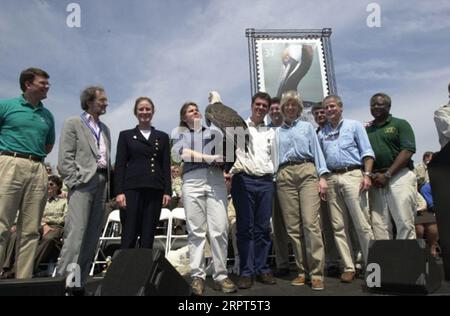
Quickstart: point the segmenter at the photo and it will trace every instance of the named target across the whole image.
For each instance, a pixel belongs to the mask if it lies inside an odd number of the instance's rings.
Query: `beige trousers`
[[[363,179],[363,175],[361,170],[355,170],[340,174],[332,174],[328,179],[328,201],[336,245],[344,265],[344,271],[348,272],[355,271],[354,263],[349,245],[349,216],[353,223],[357,234],[365,262],[367,263],[368,255],[369,243],[374,237],[370,221],[370,217],[367,200],[367,192],[360,192],[360,185]]]
[[[309,273],[312,279],[322,279],[323,275],[325,255],[320,224],[320,201],[318,187],[318,178],[315,166],[311,163],[306,163],[299,165],[287,166],[280,169],[277,175],[277,191],[280,204],[289,239],[290,239],[293,246],[299,275],[304,275]],[[306,263],[302,251],[304,245],[306,248]],[[301,231],[303,231],[305,245],[302,244]]]
[[[273,237],[273,246],[275,253],[275,260],[277,269],[289,269],[289,240],[286,227],[284,220],[283,214],[280,205],[278,195],[276,188],[275,188],[274,192],[272,215]]]
[[[32,277],[34,261],[40,237],[39,229],[47,198],[47,175],[44,164],[23,158],[17,158],[6,156],[0,156],[0,266],[3,266],[7,237],[16,217],[17,211],[19,211],[17,223],[17,233],[18,239],[16,253],[16,278],[21,279]]]
[[[415,224],[415,214],[417,207],[417,183],[415,173],[407,168],[404,168],[394,175],[385,188],[380,188],[372,187],[369,193],[370,208],[372,213],[372,220],[375,239],[380,240],[393,239],[393,228],[391,223],[393,219],[396,226],[397,234],[396,239],[416,239]]]

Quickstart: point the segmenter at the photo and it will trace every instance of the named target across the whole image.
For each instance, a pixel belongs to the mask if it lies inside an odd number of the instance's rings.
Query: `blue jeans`
[[[232,193],[233,201],[236,211],[237,241],[240,258],[240,270],[241,276],[252,276],[270,272],[271,271],[267,263],[267,260],[271,246],[270,230],[270,221],[272,210],[272,205],[274,192],[273,179],[271,175],[259,177],[244,174],[240,173],[233,176],[232,181]]]

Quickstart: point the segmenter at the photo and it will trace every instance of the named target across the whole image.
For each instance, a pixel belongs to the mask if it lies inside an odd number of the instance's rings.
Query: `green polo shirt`
[[[22,95],[18,98],[7,100],[0,100],[0,150],[9,151],[33,155],[45,158],[47,154],[45,149],[46,145],[53,145],[55,141],[55,127],[53,115],[40,102],[38,106],[34,107],[27,102]]]
[[[384,125],[380,126],[375,126],[373,123],[366,128],[372,148],[374,151],[376,157],[373,170],[389,168],[393,163],[400,152],[406,150],[415,153],[416,149],[415,142],[415,137],[412,129],[409,123],[405,120],[396,118],[390,115]],[[410,161],[410,168],[413,168],[412,161]]]

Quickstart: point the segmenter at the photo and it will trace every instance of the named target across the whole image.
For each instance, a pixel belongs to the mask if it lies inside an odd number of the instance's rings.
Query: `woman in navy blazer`
[[[170,166],[171,162],[169,136],[165,133],[154,128],[151,123],[155,110],[152,100],[147,97],[140,97],[135,101],[134,113],[140,123],[133,129],[122,131],[119,136],[117,148],[115,171],[115,182],[116,200],[121,208],[122,236],[121,249],[135,248],[138,237],[140,237],[139,248],[152,248],[156,229],[159,219],[162,206],[166,206],[169,202],[172,194]]]

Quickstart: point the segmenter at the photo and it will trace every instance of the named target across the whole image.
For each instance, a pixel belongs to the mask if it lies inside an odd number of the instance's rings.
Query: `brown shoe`
[[[272,285],[276,284],[276,280],[273,276],[272,273],[268,272],[269,273],[263,273],[259,275],[256,276],[256,280],[264,284],[268,285]]]
[[[355,272],[353,271],[350,271],[342,273],[341,278],[341,282],[346,283],[352,283],[355,277]]]
[[[215,282],[214,285],[214,290],[219,291],[221,291],[226,294],[233,293],[237,291],[237,287],[228,277],[224,279],[225,280]]]
[[[324,289],[324,282],[320,279],[312,279],[311,284],[311,286],[312,290],[319,291],[325,290]]]
[[[239,289],[247,289],[252,287],[253,285],[253,281],[252,277],[248,276],[241,276],[238,281],[237,285]]]
[[[200,296],[202,296],[204,292],[204,280],[198,277],[194,277],[192,282],[191,285],[193,295]]]
[[[299,275],[301,276],[298,276],[294,279],[291,281],[291,285],[294,286],[301,286],[305,284],[306,280],[304,275]]]

